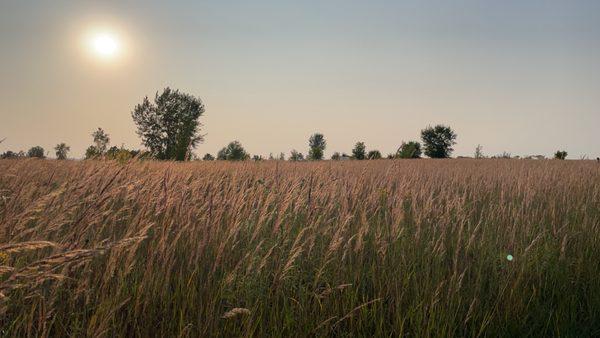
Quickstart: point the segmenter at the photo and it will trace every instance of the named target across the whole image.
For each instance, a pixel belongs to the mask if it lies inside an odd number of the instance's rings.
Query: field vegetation
[[[0,327],[2,336],[349,336],[600,336],[600,166],[593,161],[475,160],[397,160],[296,162],[271,161],[219,162],[87,161],[18,160],[0,160]]]

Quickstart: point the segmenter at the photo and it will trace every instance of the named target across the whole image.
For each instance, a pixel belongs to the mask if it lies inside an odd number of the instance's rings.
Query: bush
[[[554,154],[554,158],[557,159],[561,160],[565,160],[568,154],[567,152],[563,150],[564,151],[558,151]]]
[[[380,151],[376,150],[372,150],[368,152],[367,158],[370,160],[374,160],[381,159],[382,157]]]
[[[40,146],[35,146],[31,148],[30,148],[27,153],[27,156],[31,158],[45,158],[45,153],[44,148],[43,148]]]
[[[421,144],[418,142],[414,141],[410,141],[408,142],[403,142],[398,151],[396,155],[397,158],[408,159],[415,159],[420,158],[422,153],[421,148]]]
[[[304,160],[304,155],[301,153],[295,150],[292,150],[289,159],[289,161],[300,161]]]
[[[223,148],[218,152],[217,159],[221,160],[240,161],[249,159],[250,156],[245,150],[239,141],[235,140],[237,141],[230,142],[227,146]]]

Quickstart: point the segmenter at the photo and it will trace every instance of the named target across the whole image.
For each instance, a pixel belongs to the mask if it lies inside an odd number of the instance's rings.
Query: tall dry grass
[[[0,161],[0,324],[2,336],[396,336],[493,336],[538,335],[585,336],[600,335],[600,165],[586,161],[467,160],[416,160],[302,163],[271,162],[217,163],[87,162],[18,160]]]

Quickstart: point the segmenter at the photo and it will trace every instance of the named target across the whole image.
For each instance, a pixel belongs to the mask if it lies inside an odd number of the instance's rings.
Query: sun
[[[90,36],[89,41],[89,46],[92,52],[97,56],[104,59],[113,59],[119,54],[120,50],[120,44],[118,39],[116,35],[106,32],[99,32]]]

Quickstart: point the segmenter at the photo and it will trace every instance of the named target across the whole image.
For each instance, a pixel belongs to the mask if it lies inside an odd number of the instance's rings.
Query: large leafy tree
[[[355,146],[352,151],[352,154],[355,159],[360,160],[364,160],[366,157],[366,147],[364,143],[365,142],[357,142],[355,145]]]
[[[153,104],[146,96],[142,103],[135,107],[132,113],[132,117],[138,128],[137,132],[144,144],[156,158],[166,160],[176,160],[180,161],[189,159],[193,148],[204,139],[199,133],[201,125],[199,119],[205,111],[205,107],[201,99],[166,87],[160,95],[157,91]]]
[[[405,159],[409,159],[420,158],[422,154],[421,145],[419,142],[414,141],[411,141],[407,142],[403,142],[398,151],[396,155],[396,157]]]
[[[311,160],[322,160],[324,156],[324,152],[326,148],[326,141],[323,134],[319,133],[314,133],[309,139],[309,153],[308,158]]]
[[[27,155],[28,157],[37,158],[45,158],[45,152],[43,147],[39,146],[34,146],[28,150]]]
[[[70,151],[70,147],[64,143],[59,143],[61,144],[57,144],[54,149],[55,150],[56,158],[59,160],[65,160],[67,157],[68,152]]]
[[[243,147],[239,141],[233,141],[219,151],[217,157],[218,160],[222,160],[239,161],[248,159],[250,156]]]
[[[424,145],[425,155],[432,158],[449,158],[453,150],[452,146],[456,143],[457,134],[448,126],[441,125],[437,125],[434,127],[429,126],[421,131],[421,137]]]

